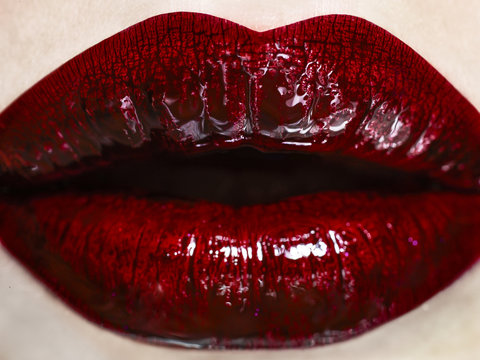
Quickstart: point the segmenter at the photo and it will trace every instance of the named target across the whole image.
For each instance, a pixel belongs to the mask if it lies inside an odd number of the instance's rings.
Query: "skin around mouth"
[[[348,16],[326,16],[259,33],[221,19],[199,14],[175,13],[153,18],[130,28],[84,52],[35,85],[0,115],[0,161],[4,191],[0,205],[0,237],[5,246],[58,295],[87,317],[107,327],[160,342],[202,347],[287,347],[323,344],[349,338],[401,315],[445,287],[479,258],[479,182],[479,114],[441,75],[398,39],[364,20]],[[166,153],[190,154],[235,148],[247,144],[265,151],[300,151],[318,154],[348,155],[405,171],[425,174],[457,190],[404,194],[359,191],[345,192],[328,191],[285,199],[275,203],[239,207],[202,201],[197,202],[136,196],[120,191],[77,193],[68,190],[20,197],[12,183],[21,174],[34,184],[68,179],[100,167]]]

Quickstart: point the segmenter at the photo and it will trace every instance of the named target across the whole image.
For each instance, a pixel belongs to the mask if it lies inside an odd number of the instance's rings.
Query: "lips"
[[[477,260],[480,254],[480,114],[451,84],[409,47],[385,31],[362,19],[341,15],[319,17],[260,33],[212,16],[188,13],[174,13],[154,17],[127,29],[80,54],[37,83],[0,114],[0,186],[0,237],[5,247],[61,298],[89,319],[109,328],[156,342],[201,347],[292,347],[331,343],[357,335],[407,312],[448,285]],[[284,178],[297,174],[287,185],[296,189],[270,196],[277,183],[254,176],[245,188],[236,172],[224,192],[225,174],[208,177],[204,172],[183,172],[169,178],[186,158],[190,167],[220,153],[231,159],[246,146],[270,153],[267,163],[277,156],[286,156],[274,166]],[[377,180],[373,189],[360,180],[371,166],[396,175]],[[343,164],[356,170],[343,187],[345,175],[321,182],[327,172]],[[318,158],[301,171],[286,159],[290,156]],[[244,171],[266,154],[256,152],[239,166]],[[261,190],[252,200],[243,195],[258,186]],[[203,188],[209,194],[198,196]]]

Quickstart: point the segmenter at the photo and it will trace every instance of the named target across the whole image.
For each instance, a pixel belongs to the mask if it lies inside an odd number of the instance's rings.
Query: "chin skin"
[[[425,0],[420,7],[415,1],[379,5],[374,1],[364,1],[360,3],[316,1],[303,2],[301,7],[294,1],[286,1],[279,5],[273,1],[239,1],[226,3],[221,1],[187,2],[170,1],[161,3],[149,1],[133,5],[124,1],[107,1],[100,4],[67,2],[58,7],[54,0],[43,3],[29,6],[12,1],[4,5],[8,11],[0,15],[0,46],[8,56],[1,67],[0,104],[1,110],[23,91],[50,71],[79,52],[128,26],[153,15],[179,10],[197,11],[227,18],[257,30],[264,30],[314,16],[329,13],[347,13],[363,17],[388,30],[414,48],[455,85],[476,107],[480,109],[480,93],[476,84],[480,83],[480,70],[477,64],[480,56],[480,40],[476,35],[480,21],[480,4],[470,1],[456,7]],[[0,255],[0,334],[1,342],[0,359],[41,359],[54,357],[74,359],[133,358],[139,359],[157,357],[165,359],[212,358],[224,358],[223,353],[189,351],[146,345],[101,329],[75,314],[55,298],[2,249]],[[317,358],[348,359],[353,357],[374,359],[387,357],[392,358],[443,358],[470,359],[480,352],[480,325],[477,320],[480,314],[480,267],[478,263],[451,286],[417,309],[363,336],[338,344],[304,350],[246,352],[230,352],[229,357],[256,359],[260,357],[299,359]],[[90,16],[78,17],[79,12]]]

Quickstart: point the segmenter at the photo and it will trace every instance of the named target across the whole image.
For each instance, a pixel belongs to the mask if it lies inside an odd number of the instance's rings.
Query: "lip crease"
[[[208,15],[182,12],[161,15],[145,20],[97,44],[58,68],[23,94],[0,114],[0,239],[4,246],[59,297],[87,318],[107,328],[152,342],[202,348],[298,347],[325,344],[348,339],[406,313],[450,284],[480,258],[480,114],[443,76],[403,42],[366,20],[346,15],[321,16],[264,32],[256,32],[240,25]],[[120,190],[79,192],[72,188],[45,192],[27,191],[41,184],[56,184],[103,169],[146,160],[153,167],[158,157],[174,154],[189,157],[236,150],[247,146],[266,152],[285,152],[354,159],[408,174],[420,174],[440,184],[440,188],[401,192],[352,188],[350,192],[329,188],[269,202],[239,206],[203,200],[166,199]],[[193,179],[195,186],[202,187],[202,178]]]

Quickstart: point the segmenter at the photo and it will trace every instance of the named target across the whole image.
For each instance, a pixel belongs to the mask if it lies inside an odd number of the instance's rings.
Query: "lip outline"
[[[275,30],[267,30],[269,31],[262,32],[258,32],[258,34],[271,32]],[[284,26],[285,27],[291,26],[293,24]],[[173,13],[176,14],[181,14],[179,13]],[[365,21],[362,19],[361,19],[361,20]],[[167,13],[166,15],[168,15]]]

